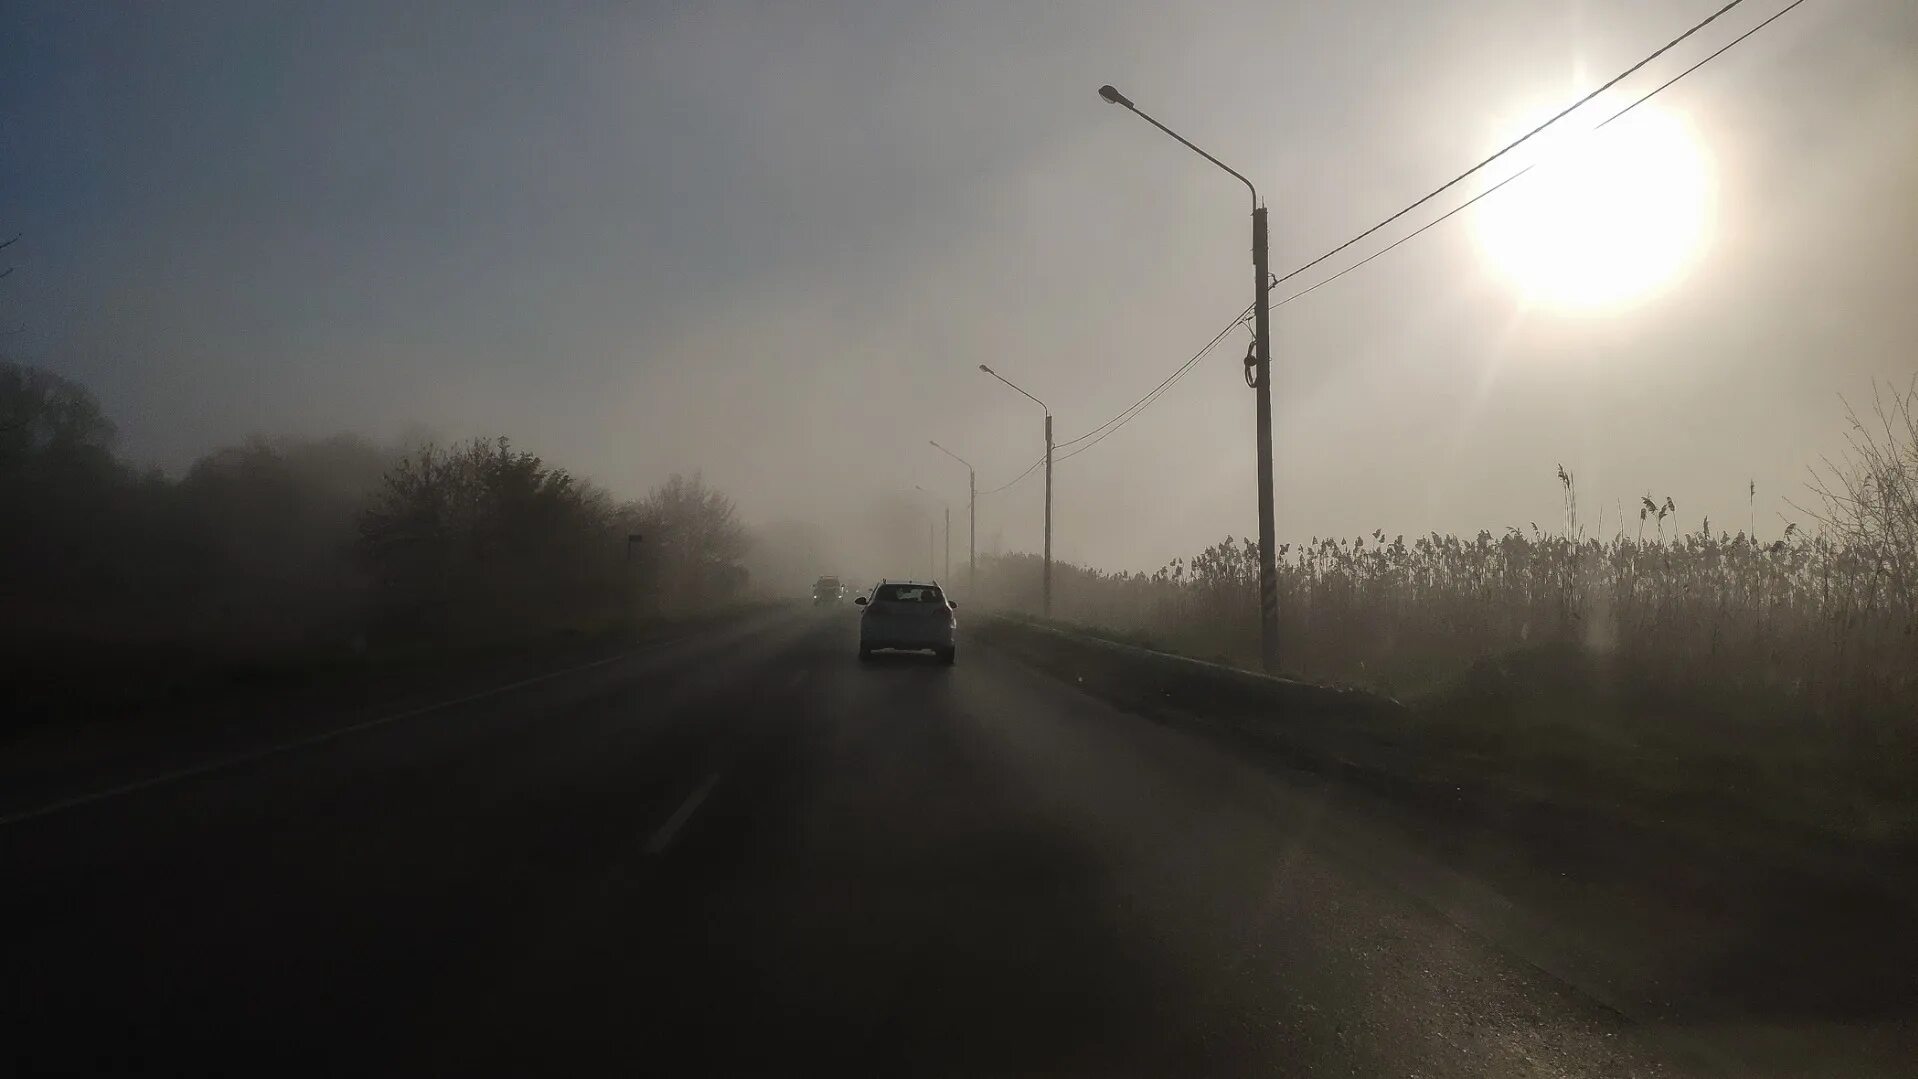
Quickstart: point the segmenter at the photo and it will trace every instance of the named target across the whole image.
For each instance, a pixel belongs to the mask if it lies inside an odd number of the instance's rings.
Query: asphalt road
[[[1128,715],[964,640],[954,669],[920,656],[863,665],[854,658],[852,609],[766,614],[505,689],[327,736],[327,726],[138,786],[0,824],[0,886],[7,936],[0,1049],[22,1073],[674,1073],[1517,1076],[1680,1074],[1668,1044],[1371,867],[1381,860],[1336,819],[1337,803],[1204,737]]]

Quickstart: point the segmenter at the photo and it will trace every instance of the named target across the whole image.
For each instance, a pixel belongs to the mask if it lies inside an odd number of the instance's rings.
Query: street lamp
[[[941,577],[941,584],[947,583],[951,572],[950,563],[951,549],[951,516],[949,503],[941,496],[920,485],[915,484],[915,489],[927,494],[940,503],[944,509],[945,550],[944,571]]]
[[[1279,665],[1276,556],[1271,429],[1269,304],[1270,281],[1267,246],[1267,212],[1250,180],[1141,110],[1110,84],[1098,89],[1103,100],[1124,107],[1245,184],[1252,199],[1252,240],[1255,286],[1255,357],[1253,361],[1256,414],[1257,477],[1260,538],[1261,664],[1267,673],[1277,673]]]
[[[976,591],[976,473],[969,463],[935,441],[929,440],[930,445],[967,467],[969,474],[969,507],[968,562],[969,574],[968,591]]]
[[[1035,396],[1004,378],[986,364],[981,363],[978,368],[1039,405],[1044,411],[1045,478],[1044,524],[1044,557],[1042,583],[1043,614],[1049,618],[1052,610],[1052,500],[1053,442],[1053,419],[1049,406]]]

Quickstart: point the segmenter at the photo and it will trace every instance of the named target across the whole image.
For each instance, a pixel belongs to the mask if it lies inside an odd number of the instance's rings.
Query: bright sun
[[[1641,108],[1596,132],[1540,149],[1537,167],[1482,203],[1477,218],[1479,241],[1493,264],[1531,299],[1569,310],[1599,310],[1641,297],[1678,277],[1706,243],[1714,196],[1706,156],[1685,125],[1670,114]]]

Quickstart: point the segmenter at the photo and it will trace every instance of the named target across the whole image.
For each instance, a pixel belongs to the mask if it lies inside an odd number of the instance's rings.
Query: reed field
[[[1848,412],[1851,440],[1843,456],[1823,464],[1793,506],[1797,519],[1758,539],[1750,528],[1678,527],[1682,506],[1653,494],[1595,516],[1581,511],[1575,477],[1560,466],[1554,478],[1564,502],[1561,520],[1460,535],[1318,537],[1278,549],[1280,632],[1285,674],[1355,684],[1414,699],[1485,678],[1488,668],[1569,697],[1603,693],[1641,714],[1672,714],[1676,723],[1731,723],[1735,730],[1782,724],[1837,742],[1910,744],[1918,735],[1918,390],[1880,391],[1865,412]],[[1258,550],[1251,539],[1230,538],[1150,572],[1107,572],[1067,564],[1054,568],[1054,617],[1139,643],[1250,668],[1258,659]],[[985,606],[1029,613],[1038,611],[1041,567],[1037,556],[1018,554],[984,560],[978,590]]]

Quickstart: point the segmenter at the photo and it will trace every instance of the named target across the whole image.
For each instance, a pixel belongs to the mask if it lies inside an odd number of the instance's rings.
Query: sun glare
[[[1646,109],[1628,115],[1603,129],[1541,147],[1535,168],[1483,202],[1477,220],[1479,242],[1492,264],[1532,300],[1575,312],[1605,309],[1646,296],[1680,276],[1706,243],[1712,208],[1712,188],[1707,157],[1684,123],[1670,114]]]

